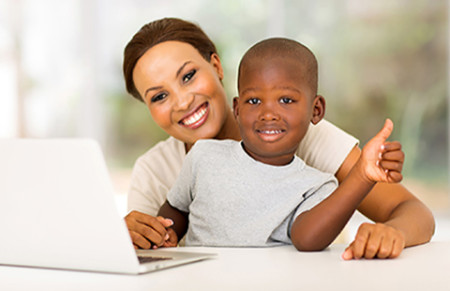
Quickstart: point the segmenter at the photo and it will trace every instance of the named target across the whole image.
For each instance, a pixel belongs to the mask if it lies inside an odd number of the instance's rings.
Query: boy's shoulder
[[[301,170],[302,176],[305,177],[309,177],[310,179],[327,180],[335,180],[337,181],[334,175],[330,173],[322,171],[307,164],[300,158],[296,155],[295,158],[300,160]]]

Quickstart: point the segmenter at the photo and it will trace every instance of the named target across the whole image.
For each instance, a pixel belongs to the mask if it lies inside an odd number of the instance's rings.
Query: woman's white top
[[[135,210],[155,216],[158,212],[161,205],[165,202],[167,194],[174,183],[180,171],[186,155],[184,143],[170,136],[169,138],[157,144],[136,160],[132,173],[130,187],[128,193],[128,211]],[[299,157],[309,165],[322,171],[335,174],[343,162],[350,152],[359,142],[356,138],[350,135],[326,120],[322,120],[316,125],[311,124],[296,153]]]

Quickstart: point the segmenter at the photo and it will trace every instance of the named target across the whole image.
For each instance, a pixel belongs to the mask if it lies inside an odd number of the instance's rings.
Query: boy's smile
[[[240,75],[239,98],[234,99],[234,108],[246,152],[256,160],[273,165],[285,165],[291,161],[313,118],[317,101],[323,97],[315,96],[303,77],[305,71],[301,63],[296,59],[276,56],[267,58],[262,61],[253,60],[246,63],[241,69]]]
[[[258,124],[255,129],[256,132],[259,136],[261,140],[268,142],[274,142],[282,138],[287,134],[286,129],[282,127],[278,124],[273,124],[266,123],[262,124]]]

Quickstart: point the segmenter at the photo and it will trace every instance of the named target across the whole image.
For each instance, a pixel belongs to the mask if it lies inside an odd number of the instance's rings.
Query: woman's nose
[[[195,94],[191,93],[186,93],[184,94],[180,93],[182,94],[177,94],[177,98],[175,98],[174,110],[181,111],[189,109],[195,98]]]

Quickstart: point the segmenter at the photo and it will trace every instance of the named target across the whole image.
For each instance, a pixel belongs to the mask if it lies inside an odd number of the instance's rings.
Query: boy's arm
[[[335,238],[343,228],[352,215],[355,210],[367,194],[377,182],[387,182],[391,183],[401,181],[402,177],[401,173],[404,157],[400,143],[396,142],[385,142],[392,131],[393,126],[391,121],[387,120],[383,128],[364,148],[361,157],[357,162],[347,177],[333,193],[326,199],[313,208],[299,215],[295,220],[291,229],[291,238],[293,243],[298,250],[309,251],[321,250],[328,246]]]
[[[175,234],[177,238],[169,237],[167,241],[174,242],[172,241],[178,242],[178,239],[181,239],[185,234],[187,230],[188,224],[188,213],[179,210],[170,205],[168,201],[166,200],[159,210],[158,215],[167,219],[171,219],[173,222],[171,229],[176,233],[168,232],[170,237]]]

